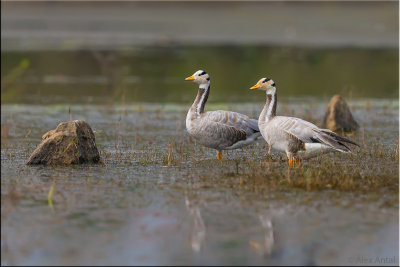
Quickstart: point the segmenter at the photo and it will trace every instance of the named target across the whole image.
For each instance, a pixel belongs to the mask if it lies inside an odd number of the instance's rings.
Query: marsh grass
[[[169,142],[166,150],[162,155],[162,163],[167,166],[170,167],[178,167],[180,166],[183,159],[184,154],[182,152],[182,144],[181,142],[181,146],[176,147],[176,144],[173,142]]]
[[[102,154],[106,162],[114,161],[129,164],[141,164],[150,167],[160,166],[174,168],[178,167],[184,171],[190,172],[190,178],[206,185],[236,187],[252,191],[289,190],[293,188],[311,191],[332,190],[369,192],[384,188],[392,193],[396,193],[398,189],[398,167],[399,151],[398,138],[391,146],[385,146],[381,143],[362,131],[355,134],[350,134],[355,141],[361,144],[361,148],[355,148],[354,154],[346,154],[337,152],[302,161],[299,167],[290,168],[283,154],[275,153],[268,155],[266,145],[262,143],[250,146],[244,149],[231,152],[224,152],[224,158],[221,162],[217,161],[212,150],[203,147],[188,137],[183,137],[179,140],[171,140],[162,148],[158,150],[154,147],[150,149],[136,150],[127,153],[113,154],[109,152]],[[129,147],[119,149],[124,150]],[[183,174],[184,177],[189,174]]]
[[[219,175],[213,175],[203,174],[202,179],[214,183],[221,184],[221,181],[228,180],[233,186],[240,187],[245,187],[250,190],[289,190],[292,188],[297,188],[310,191],[319,190],[359,191],[364,192],[375,191],[384,188],[395,194],[398,192],[398,144],[394,143],[390,149],[386,149],[378,144],[370,144],[362,146],[356,154],[348,154],[334,153],[311,159],[307,161],[303,161],[299,167],[290,168],[285,160],[271,156],[266,158],[252,159],[231,162],[231,171],[223,171],[222,167]]]
[[[51,209],[53,209],[53,196],[55,184],[55,182],[53,182],[50,188],[47,199],[48,199],[48,204]]]
[[[224,152],[222,161],[216,160],[215,150],[203,147],[190,137],[184,129],[184,112],[173,110],[167,113],[163,108],[148,106],[126,107],[127,115],[118,110],[101,110],[99,122],[104,124],[105,116],[114,116],[115,120],[101,126],[94,124],[96,139],[103,164],[84,167],[77,173],[84,173],[84,168],[95,168],[100,172],[99,177],[90,179],[90,183],[116,183],[124,186],[132,181],[125,181],[126,173],[134,173],[144,169],[149,181],[163,172],[169,177],[174,177],[173,182],[161,183],[165,186],[184,189],[188,187],[194,187],[202,190],[210,188],[217,190],[235,190],[260,196],[273,192],[300,190],[307,192],[327,191],[371,193],[382,192],[386,195],[391,196],[390,205],[397,205],[399,183],[398,179],[399,141],[396,123],[393,119],[397,114],[393,107],[378,109],[369,102],[361,106],[356,106],[355,111],[360,110],[360,114],[367,112],[376,114],[367,120],[361,121],[362,128],[358,132],[347,134],[340,132],[362,146],[354,149],[355,154],[332,153],[305,161],[297,168],[289,168],[284,154],[274,153],[267,155],[267,147],[264,140],[243,149]],[[17,189],[23,185],[19,183],[34,174],[31,168],[21,167],[37,145],[43,130],[31,124],[27,135],[27,127],[8,129],[17,135],[12,138],[2,138],[2,165],[14,168],[13,176],[6,180],[2,180],[2,184],[8,184],[12,179],[17,185]],[[306,117],[313,122],[317,122],[322,109],[315,102],[308,105],[303,104],[295,111],[291,105],[281,105],[280,112],[286,115],[300,114],[299,117]],[[47,182],[40,194],[45,198],[49,192],[51,184]],[[111,177],[103,177],[103,172],[112,172]],[[54,198],[57,198],[62,189],[54,191]],[[79,116],[79,108],[74,108]],[[31,187],[33,183],[29,182],[27,188]],[[251,110],[243,113],[252,114]],[[61,169],[60,176],[65,171]],[[236,106],[230,109],[237,110]]]

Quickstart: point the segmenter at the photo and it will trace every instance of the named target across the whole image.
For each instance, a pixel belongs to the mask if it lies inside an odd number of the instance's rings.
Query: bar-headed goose
[[[259,117],[258,123],[261,134],[268,143],[270,148],[280,151],[285,152],[288,158],[290,166],[293,166],[294,160],[297,164],[300,158],[304,159],[313,157],[322,154],[334,151],[338,151],[347,153],[352,151],[345,143],[348,143],[359,146],[355,142],[340,136],[333,132],[327,129],[321,129],[311,123],[298,118],[281,116],[276,116],[277,100],[276,84],[270,78],[262,78],[255,85],[250,88],[252,90],[261,90],[266,91],[267,96],[265,105]]]
[[[206,103],[210,92],[210,77],[205,71],[200,70],[185,79],[187,81],[192,81],[200,85],[199,87],[196,99],[188,111],[186,119],[186,127],[189,134],[197,140],[201,144],[207,147],[212,148],[217,150],[217,158],[219,161],[222,157],[222,150],[230,150],[239,148],[252,143],[258,138],[262,136],[259,131],[258,122],[256,119],[252,119],[245,115],[235,112],[219,110],[205,112],[204,109]]]

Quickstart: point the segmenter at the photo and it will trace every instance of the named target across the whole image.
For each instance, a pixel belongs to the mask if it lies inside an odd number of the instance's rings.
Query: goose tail
[[[351,149],[347,144],[351,144],[360,147],[357,143],[346,138],[338,135],[335,133],[331,131],[326,129],[322,129],[319,133],[317,139],[322,142],[336,150],[346,153],[353,153]]]

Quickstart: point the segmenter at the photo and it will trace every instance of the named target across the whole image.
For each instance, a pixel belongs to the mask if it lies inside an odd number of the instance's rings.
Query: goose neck
[[[261,122],[266,123],[276,116],[277,99],[277,95],[276,92],[272,92],[274,93],[267,93],[266,98],[266,103],[260,115],[259,120]]]
[[[204,112],[205,105],[208,99],[210,88],[210,83],[206,84],[201,84],[199,87],[197,95],[195,100],[191,108],[192,112],[196,113],[196,115],[199,115]]]

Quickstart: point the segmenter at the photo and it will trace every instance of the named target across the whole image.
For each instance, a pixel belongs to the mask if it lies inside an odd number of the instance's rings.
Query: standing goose
[[[222,157],[222,150],[230,150],[243,147],[244,146],[252,143],[261,135],[259,131],[258,123],[256,119],[252,119],[245,115],[235,112],[219,110],[205,112],[204,109],[206,103],[210,92],[210,77],[205,71],[200,70],[185,79],[187,81],[192,81],[200,85],[199,87],[196,99],[188,111],[186,119],[186,127],[189,134],[197,140],[201,145],[218,150],[217,151],[217,158],[219,161]]]
[[[255,85],[250,88],[252,90],[261,90],[266,91],[267,97],[266,103],[259,117],[258,124],[262,135],[269,145],[269,151],[271,147],[279,151],[285,152],[288,158],[290,167],[299,162],[299,157],[304,159],[309,158],[330,152],[337,151],[348,153],[352,150],[344,143],[348,143],[359,146],[355,142],[340,136],[333,132],[327,129],[321,129],[311,123],[298,118],[281,116],[276,116],[277,99],[276,86],[273,80],[266,78],[262,78]]]

